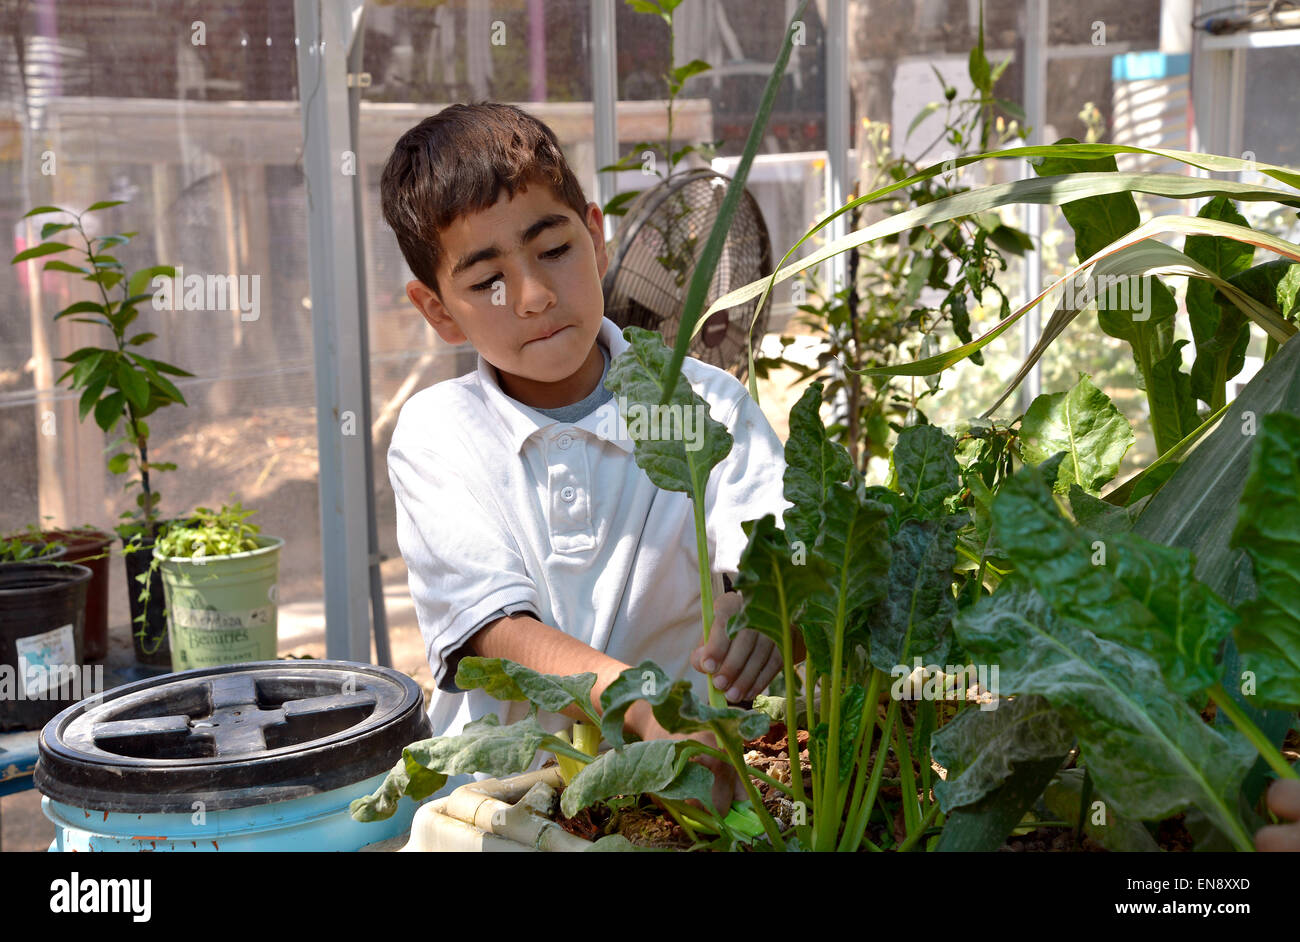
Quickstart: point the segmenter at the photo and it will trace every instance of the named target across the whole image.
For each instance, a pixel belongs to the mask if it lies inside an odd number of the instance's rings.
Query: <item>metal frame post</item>
[[[309,265],[315,370],[321,528],[327,657],[369,663],[370,658],[367,572],[372,562],[373,521],[367,515],[373,505],[368,464],[370,444],[365,303],[358,185],[344,171],[346,153],[350,151],[355,174],[355,112],[348,86],[350,53],[362,30],[363,0],[323,4],[316,0],[295,0],[296,43],[304,141],[302,157],[307,189],[309,221]]]
[[[617,176],[613,173],[600,173],[599,168],[618,161],[616,48],[617,49],[615,0],[591,0],[591,24],[590,47],[593,96],[594,152],[596,169],[594,187],[595,201],[603,207],[616,194]],[[605,221],[605,239],[612,239],[615,229],[615,219],[608,217]]]

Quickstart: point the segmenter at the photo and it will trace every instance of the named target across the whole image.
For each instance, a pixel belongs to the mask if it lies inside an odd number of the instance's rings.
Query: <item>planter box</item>
[[[447,796],[421,806],[412,820],[410,839],[402,851],[469,852],[569,852],[593,850],[597,845],[566,831],[549,817],[556,805],[562,782],[558,767],[552,767],[503,779],[489,779],[460,787]]]

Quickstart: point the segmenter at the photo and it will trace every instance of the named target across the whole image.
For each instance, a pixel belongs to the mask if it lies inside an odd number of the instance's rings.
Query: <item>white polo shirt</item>
[[[635,462],[633,440],[622,437],[615,398],[574,423],[559,422],[503,393],[494,369],[479,355],[476,372],[436,384],[412,396],[402,408],[387,455],[390,480],[396,496],[397,540],[409,572],[409,585],[436,685],[429,712],[435,736],[456,734],[470,721],[495,711],[504,725],[526,716],[529,704],[500,702],[480,690],[458,692],[448,658],[493,613],[532,610],[540,620],[630,665],[651,658],[673,677],[691,679],[700,698],[707,696],[707,679],[689,665],[690,654],[701,641],[700,591],[693,512],[687,494],[659,490]],[[784,447],[743,384],[727,372],[687,356],[682,374],[735,439],[730,453],[712,470],[706,492],[706,529],[713,566],[715,598],[722,593],[722,573],[734,579],[746,538],[740,523],[774,513],[779,523],[789,503],[783,498]],[[616,323],[605,317],[597,341],[615,359],[629,347]],[[565,729],[572,721],[543,711],[538,718],[549,731]]]

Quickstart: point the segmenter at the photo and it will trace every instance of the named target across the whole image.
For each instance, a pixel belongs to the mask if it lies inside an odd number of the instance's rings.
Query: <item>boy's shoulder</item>
[[[411,395],[401,407],[392,437],[392,445],[415,444],[428,449],[433,442],[447,442],[455,436],[458,430],[484,421],[488,407],[486,397],[474,371],[458,377],[440,381]]]

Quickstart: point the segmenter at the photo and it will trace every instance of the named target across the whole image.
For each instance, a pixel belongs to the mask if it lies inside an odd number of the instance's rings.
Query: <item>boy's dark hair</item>
[[[554,132],[544,123],[515,106],[492,102],[451,105],[405,132],[397,142],[384,168],[380,185],[383,217],[394,233],[411,273],[441,297],[436,275],[443,251],[438,232],[460,217],[492,207],[503,188],[512,199],[517,191],[535,183],[548,185],[557,199],[584,219],[587,202],[584,192],[564,157]]]

